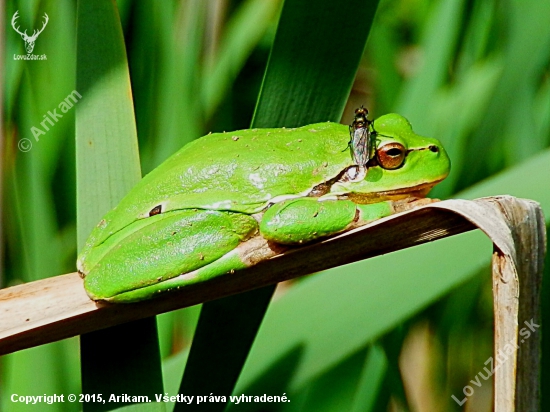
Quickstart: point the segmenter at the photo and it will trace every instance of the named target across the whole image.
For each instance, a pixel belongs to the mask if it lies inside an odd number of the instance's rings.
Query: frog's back
[[[346,126],[333,123],[321,123],[294,129],[253,129],[207,135],[185,146],[143,179],[133,191],[140,193],[139,203],[146,208],[166,200],[166,209],[190,207],[224,210],[230,210],[251,213],[261,208],[274,197],[290,194],[297,194],[310,190],[313,186],[336,176],[342,169],[342,164],[351,164],[351,157],[346,149],[349,136]]]

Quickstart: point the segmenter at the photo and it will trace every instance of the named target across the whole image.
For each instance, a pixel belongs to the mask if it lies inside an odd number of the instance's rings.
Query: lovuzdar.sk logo
[[[48,15],[45,12],[43,17],[44,19],[42,27],[38,30],[34,30],[32,35],[29,36],[26,29],[22,32],[17,24],[17,19],[19,18],[18,9],[14,14],[11,21],[12,26],[15,31],[21,36],[25,43],[26,55],[14,55],[14,60],[46,60],[47,58],[45,54],[39,55],[32,54],[34,49],[36,40],[45,28],[48,23],[49,19]]]

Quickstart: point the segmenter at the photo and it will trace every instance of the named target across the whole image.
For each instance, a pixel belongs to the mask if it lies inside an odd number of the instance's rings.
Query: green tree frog
[[[407,120],[398,114],[387,114],[368,124],[374,152],[366,165],[356,165],[349,149],[350,133],[348,126],[327,122],[297,128],[255,129],[209,134],[186,145],[140,181],[114,209],[107,213],[93,230],[78,258],[77,267],[83,277],[86,291],[92,299],[116,302],[131,302],[151,298],[159,293],[206,281],[218,276],[238,276],[235,272],[276,254],[289,245],[302,245],[395,213],[397,204],[409,201],[403,199],[424,197],[432,187],[446,177],[450,168],[450,161],[444,149],[437,140],[415,134]]]

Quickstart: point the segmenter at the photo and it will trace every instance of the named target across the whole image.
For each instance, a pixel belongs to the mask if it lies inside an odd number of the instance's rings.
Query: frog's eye
[[[401,167],[404,161],[406,154],[406,149],[402,144],[395,142],[391,143],[388,143],[384,145],[377,150],[377,158],[378,162],[382,168],[387,169],[395,169]]]
[[[151,210],[149,213],[149,217],[160,214],[162,211],[162,206],[160,205],[158,205],[152,209]]]

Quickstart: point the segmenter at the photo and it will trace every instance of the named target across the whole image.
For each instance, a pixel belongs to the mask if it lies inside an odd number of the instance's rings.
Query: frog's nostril
[[[439,152],[439,148],[435,145],[430,145],[429,148],[429,150],[435,153]]]

